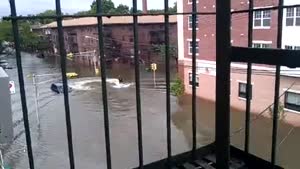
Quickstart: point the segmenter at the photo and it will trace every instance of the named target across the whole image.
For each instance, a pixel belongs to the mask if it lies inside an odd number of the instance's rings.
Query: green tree
[[[104,14],[110,14],[114,13],[115,9],[115,6],[113,2],[111,1],[113,0],[102,0],[102,6],[103,4],[102,10]],[[97,12],[97,6],[96,1],[93,1],[91,7],[91,12],[92,14],[96,14]]]
[[[183,95],[185,90],[184,84],[182,80],[181,80],[179,76],[177,76],[175,80],[171,85],[170,89],[172,94],[173,95],[178,97]]]
[[[41,13],[37,14],[37,16],[51,16],[56,15],[56,10],[47,10]],[[56,20],[54,19],[40,19],[39,23],[40,22],[42,24],[48,24]]]
[[[120,4],[119,7],[118,5],[116,9],[115,7],[114,13],[117,14],[129,14],[130,13],[129,8],[127,5]]]
[[[165,58],[165,54],[166,50],[165,51],[166,46],[163,44],[156,44],[158,45],[154,44],[156,45],[152,45],[152,48],[155,53],[159,55],[163,58]],[[176,64],[177,67],[178,65],[178,58],[177,54],[178,54],[177,50],[177,46],[176,45],[172,45],[172,43],[169,47],[169,54],[171,59],[175,60]]]

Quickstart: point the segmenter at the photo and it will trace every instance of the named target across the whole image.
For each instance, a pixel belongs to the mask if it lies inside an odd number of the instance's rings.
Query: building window
[[[188,42],[189,54],[190,55],[194,54],[193,53],[193,43],[194,42],[190,41]],[[195,52],[197,56],[199,53],[199,42],[197,41],[196,40],[195,47],[196,45],[195,50],[197,52]]]
[[[300,50],[300,46],[296,46],[295,45],[294,50]]]
[[[254,14],[254,28],[269,28],[271,25],[271,11],[269,10],[265,10],[261,11],[255,11]]]
[[[271,45],[273,44],[269,43],[253,43],[253,48],[271,48]]]
[[[193,0],[188,0],[188,4],[192,4],[193,2]],[[200,1],[196,0],[196,4],[197,3]]]
[[[292,50],[293,50],[293,46],[285,45],[285,49]]]
[[[285,94],[285,100],[284,107],[288,109],[296,111],[300,111],[300,95],[299,93],[295,93],[287,91]]]
[[[246,98],[246,92],[247,84],[242,82],[239,82],[238,95],[239,98]],[[250,93],[250,99],[252,99],[252,85],[251,83],[250,91],[249,95]]]
[[[190,73],[189,74],[189,85],[193,85],[193,77],[192,79],[193,76],[192,75],[194,74]],[[196,74],[196,87],[199,87],[199,76],[200,75]]]
[[[287,8],[286,11],[286,26],[300,26],[300,7],[296,7],[298,8]]]
[[[192,15],[191,15],[189,16],[188,17],[188,28],[191,29],[193,28],[193,21],[192,23],[193,19]],[[200,16],[196,15],[196,24],[195,22],[196,26],[196,29],[198,29],[199,17]]]

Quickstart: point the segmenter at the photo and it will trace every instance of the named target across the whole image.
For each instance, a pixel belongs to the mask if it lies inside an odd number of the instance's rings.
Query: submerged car
[[[55,83],[51,84],[51,87],[50,87],[52,91],[58,94],[65,92],[63,90],[63,83]],[[68,87],[68,91],[71,92],[72,90],[72,88],[70,87]]]

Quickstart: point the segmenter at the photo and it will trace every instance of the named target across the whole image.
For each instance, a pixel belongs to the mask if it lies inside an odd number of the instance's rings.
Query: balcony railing
[[[138,140],[138,150],[139,164],[138,168],[160,169],[167,168],[179,169],[180,168],[205,168],[210,169],[215,168],[219,169],[240,168],[281,168],[276,165],[276,154],[278,117],[280,66],[296,67],[300,67],[300,51],[281,50],[282,28],[282,23],[283,9],[292,6],[283,6],[283,0],[279,0],[279,5],[265,9],[278,10],[278,28],[277,45],[278,49],[252,49],[252,39],[253,11],[264,10],[264,9],[253,9],[253,0],[249,0],[249,9],[231,12],[231,4],[230,0],[216,0],[216,12],[202,12],[197,10],[197,0],[192,0],[192,11],[181,13],[169,13],[169,0],[164,0],[165,9],[163,13],[151,14],[142,14],[137,12],[137,0],[133,0],[133,13],[125,16],[133,16],[133,33],[135,69],[136,99],[136,104]],[[143,16],[146,15],[164,15],[165,21],[164,27],[165,37],[164,36],[165,49],[166,101],[167,155],[166,159],[161,160],[148,165],[144,164],[143,139],[142,141],[143,130],[142,113],[140,87],[138,21],[138,16]],[[192,106],[192,150],[172,157],[170,89],[170,62],[169,15],[192,15]],[[20,46],[20,40],[18,22],[19,20],[52,18],[57,20],[57,26],[61,60],[61,73],[63,81],[65,110],[69,159],[70,168],[75,169],[75,163],[72,138],[71,116],[69,104],[68,87],[68,83],[66,75],[66,54],[62,19],[70,17],[97,17],[98,38],[101,64],[102,94],[103,102],[107,168],[112,169],[110,138],[109,116],[107,96],[106,77],[106,64],[104,52],[103,27],[103,17],[124,16],[122,15],[109,15],[102,12],[102,0],[97,0],[97,14],[83,15],[63,15],[61,11],[61,4],[60,0],[56,0],[56,16],[18,16],[16,11],[15,0],[10,0],[11,16],[4,19],[11,20],[13,28],[14,37],[22,106],[26,136],[27,149],[30,169],[34,169],[34,161],[31,140],[25,89]],[[216,15],[216,40],[217,44],[216,73],[216,128],[215,143],[211,144],[197,150],[196,133],[196,64],[196,21],[197,15]],[[272,151],[271,162],[268,162],[249,154],[250,122],[250,113],[251,101],[249,92],[251,88],[251,68],[252,64],[266,64],[276,66],[276,74],[274,103],[273,122]],[[244,152],[230,145],[230,62],[243,62],[248,64],[247,75],[245,142]],[[235,47],[231,46],[231,35],[230,31],[231,23],[231,15],[237,13],[248,13],[249,24],[248,27],[248,47]]]

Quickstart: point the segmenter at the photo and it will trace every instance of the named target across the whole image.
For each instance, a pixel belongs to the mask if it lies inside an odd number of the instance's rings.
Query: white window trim
[[[253,40],[252,43],[256,43],[265,44],[272,44],[272,41],[256,40]]]
[[[294,15],[293,16],[289,16],[289,17],[287,15],[287,9],[291,9],[290,8],[286,8],[284,13],[285,19],[284,17],[285,21],[285,25],[283,26],[288,27],[299,27],[299,25],[296,25],[296,22],[297,18],[300,18],[300,16],[297,16],[297,7],[291,7],[294,11],[293,10],[294,14],[293,12]],[[289,19],[287,18],[293,19],[293,25],[292,25],[287,26],[286,24],[286,20]]]
[[[288,92],[298,94],[300,94],[300,91],[299,90],[295,90],[284,88],[283,89],[284,92]],[[290,112],[300,114],[300,112],[295,110],[289,109],[284,107],[284,110]]]
[[[189,43],[188,44],[188,55],[191,56],[193,54],[191,53],[190,52],[189,47]],[[187,43],[188,42],[192,42],[192,39],[187,39]],[[199,42],[200,40],[201,39],[196,39],[196,42]],[[196,56],[199,56],[199,53],[196,53]],[[200,48],[198,45],[198,50],[199,52]]]
[[[193,15],[188,15],[188,30],[192,30],[194,29],[189,27],[190,23],[189,17]],[[198,19],[198,23],[197,22],[196,20],[196,24],[198,24],[196,29],[197,30],[199,30],[199,15],[197,15]]]
[[[239,88],[239,83],[243,83],[247,85],[247,81],[237,80],[236,81],[238,84],[238,99],[244,101],[248,100],[247,99],[242,97],[239,97],[239,91],[240,93]],[[254,84],[255,83],[251,82],[252,88],[252,98],[253,96],[253,88]],[[253,98],[249,99],[252,100],[252,99]]]
[[[190,5],[194,3],[190,2],[190,0],[188,0],[188,4]],[[199,3],[199,1],[197,0],[196,3]]]
[[[199,85],[195,87],[198,88],[199,88],[200,85],[200,74],[198,73],[196,73],[196,79],[197,79],[197,75],[199,80],[198,83]],[[190,83],[189,76],[191,74],[193,73],[190,71],[188,71],[188,81],[189,87],[192,87],[194,85],[190,85],[190,84],[189,81]],[[196,80],[196,81],[197,81],[197,80]]]
[[[255,22],[254,24],[255,18],[255,10],[253,13],[253,29],[271,29],[271,25],[270,26],[255,26]],[[267,8],[271,8],[274,6],[265,6],[263,7],[255,7],[252,9],[258,9]],[[270,10],[271,14],[271,15],[270,19],[271,20],[272,20],[272,10]],[[270,20],[270,23],[271,24],[271,21]],[[262,15],[263,17],[263,12]]]

